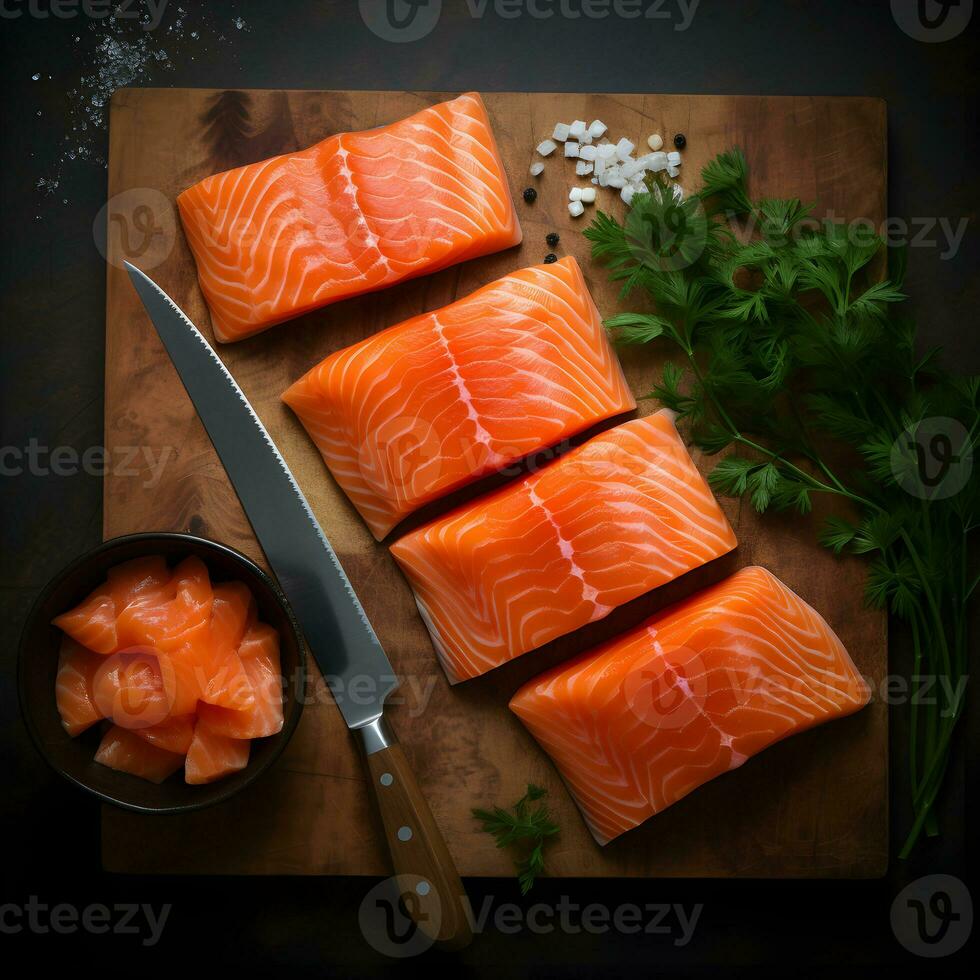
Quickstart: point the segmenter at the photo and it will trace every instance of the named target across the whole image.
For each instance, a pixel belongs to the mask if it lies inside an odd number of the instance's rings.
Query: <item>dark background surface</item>
[[[474,19],[464,0],[446,0],[439,25],[426,39],[410,44],[386,43],[366,29],[354,0],[184,2],[185,14],[171,1],[148,44],[167,50],[172,68],[154,66],[134,84],[256,88],[607,91],[870,95],[888,100],[891,216],[970,222],[955,256],[935,229],[911,252],[909,286],[925,342],[944,344],[948,364],[978,372],[977,317],[977,17],[957,39],[931,45],[913,40],[898,28],[886,2],[816,2],[801,0],[701,0],[689,29],[677,32],[676,1],[663,4],[675,20],[501,17],[490,10]],[[20,624],[35,593],[60,566],[101,539],[101,482],[97,475],[8,474],[0,478],[2,501],[2,673],[4,864],[0,901],[24,905],[33,895],[45,904],[173,903],[161,943],[148,949],[139,936],[21,932],[38,954],[84,957],[89,966],[154,973],[200,960],[244,973],[293,965],[325,976],[379,974],[400,968],[362,940],[356,909],[373,881],[365,879],[140,879],[104,875],[99,871],[98,806],[61,783],[34,754],[17,716],[13,661]],[[4,86],[2,178],[2,447],[68,446],[80,453],[102,443],[104,265],[93,241],[92,224],[105,200],[106,176],[101,165],[63,157],[74,141],[71,90],[83,89],[104,27],[79,12],[73,19],[31,15],[27,0],[5,0],[0,28]],[[500,976],[738,972],[751,966],[811,973],[887,965],[962,968],[971,946],[955,957],[926,962],[901,949],[888,922],[891,903],[904,884],[926,873],[947,872],[966,880],[975,804],[967,763],[976,759],[976,691],[967,718],[970,750],[959,749],[941,816],[943,834],[879,882],[541,881],[533,902],[590,904],[704,903],[692,941],[678,948],[675,936],[489,930],[452,966]],[[907,825],[903,713],[892,713],[892,838]],[[521,903],[511,880],[470,882],[473,902]],[[907,638],[894,626],[891,656],[895,672],[909,672]],[[93,125],[81,139],[96,153],[106,153],[106,134]],[[37,189],[40,178],[60,181],[54,194]],[[139,24],[127,22],[124,37],[138,35]],[[34,0],[33,11],[48,12],[47,2]]]

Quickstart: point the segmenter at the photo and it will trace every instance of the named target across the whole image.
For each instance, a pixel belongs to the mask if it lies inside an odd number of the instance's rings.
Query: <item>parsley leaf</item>
[[[525,852],[516,862],[516,866],[521,893],[525,895],[530,891],[536,877],[545,872],[544,847],[546,840],[557,835],[560,829],[553,821],[547,806],[543,803],[536,807],[530,806],[547,795],[547,791],[533,784],[528,784],[526,794],[512,806],[509,812],[498,805],[489,810],[478,808],[472,810],[473,816],[482,822],[482,830],[493,835],[499,849],[517,844],[524,848]]]
[[[816,494],[838,500],[848,513],[826,519],[818,540],[833,552],[868,556],[866,600],[911,624],[916,670],[942,678],[942,696],[931,706],[910,705],[910,760],[914,819],[901,855],[906,857],[922,832],[936,833],[935,803],[964,701],[959,692],[967,679],[967,609],[980,580],[968,574],[971,535],[980,528],[980,484],[971,465],[980,434],[980,379],[951,376],[939,366],[936,349],[919,350],[914,321],[899,310],[904,300],[908,249],[887,248],[870,224],[814,221],[812,206],[793,198],[752,198],[744,154],[735,148],[711,160],[701,173],[702,190],[678,202],[663,174],[648,179],[649,193],[637,194],[623,224],[601,212],[586,232],[595,258],[606,263],[624,298],[642,290],[649,312],[619,314],[606,323],[620,342],[668,344],[676,350],[681,365],[668,361],[650,393],[688,424],[693,442],[708,455],[735,448],[708,476],[715,492],[749,499],[757,511],[794,509],[808,514]],[[946,492],[949,472],[959,481]],[[931,453],[938,475],[925,466]]]

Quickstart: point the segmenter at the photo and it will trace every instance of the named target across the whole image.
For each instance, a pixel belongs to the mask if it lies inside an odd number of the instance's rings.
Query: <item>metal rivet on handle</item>
[[[413,833],[411,828],[407,825],[399,828],[397,834],[399,840],[405,842],[411,840]]]
[[[383,772],[380,777],[380,781],[381,785],[386,786],[390,786],[394,781],[393,775],[389,772]]]
[[[416,892],[421,896],[425,896],[429,894],[430,890],[430,884],[426,881],[420,881],[416,886]]]

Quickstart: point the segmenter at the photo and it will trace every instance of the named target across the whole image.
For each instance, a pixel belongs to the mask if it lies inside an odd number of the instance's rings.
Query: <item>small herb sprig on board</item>
[[[543,803],[535,807],[530,806],[547,795],[546,790],[533,784],[528,784],[526,794],[508,811],[496,805],[492,810],[474,808],[472,812],[474,817],[483,823],[482,829],[495,837],[498,849],[517,844],[526,852],[516,862],[519,883],[522,895],[526,895],[532,887],[536,877],[545,872],[544,847],[546,840],[558,834],[559,828],[553,821],[547,806]]]
[[[621,342],[643,344],[664,339],[680,350],[681,363],[668,362],[651,394],[689,424],[694,443],[709,455],[731,449],[708,476],[717,493],[749,499],[757,511],[794,509],[808,514],[815,494],[839,498],[847,510],[826,522],[819,540],[837,554],[847,551],[869,557],[866,600],[909,623],[914,652],[913,674],[938,680],[932,701],[911,700],[909,759],[914,818],[900,856],[907,857],[922,833],[938,833],[934,804],[942,784],[954,731],[963,711],[967,675],[967,606],[979,582],[969,571],[969,543],[980,522],[980,494],[971,463],[977,440],[979,378],[951,376],[938,366],[936,350],[919,352],[914,323],[898,311],[903,295],[906,250],[887,250],[887,277],[881,275],[886,243],[866,225],[819,224],[810,218],[812,207],[794,199],[753,199],[748,192],[748,168],[740,150],[715,157],[702,171],[702,191],[677,201],[669,182],[648,178],[649,192],[637,195],[623,224],[601,211],[587,231],[594,257],[607,263],[612,279],[622,283],[622,297],[645,293],[652,309],[612,317],[606,325]]]

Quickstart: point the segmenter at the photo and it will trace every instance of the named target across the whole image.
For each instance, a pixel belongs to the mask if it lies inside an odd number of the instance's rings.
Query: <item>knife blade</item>
[[[412,897],[403,903],[424,933],[442,944],[458,948],[471,938],[464,892],[453,862],[403,753],[383,715],[385,700],[398,684],[394,670],[338,558],[283,457],[245,395],[203,335],[177,305],[153,280],[127,261],[126,270],[195,407],[236,492],[265,555],[301,627],[311,653],[331,691],[348,727],[360,735],[397,875]],[[353,686],[358,696],[348,696]]]

